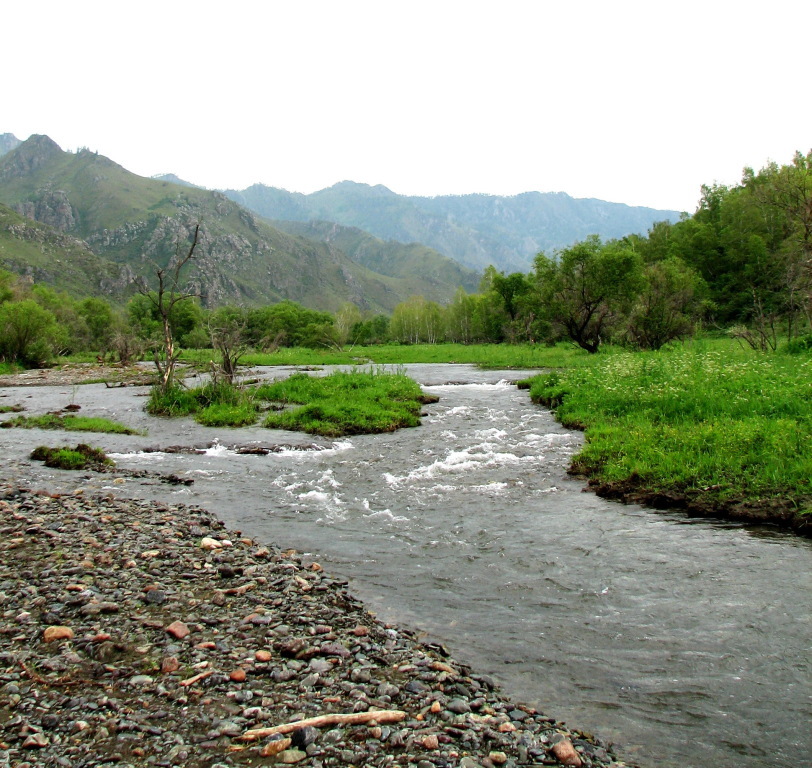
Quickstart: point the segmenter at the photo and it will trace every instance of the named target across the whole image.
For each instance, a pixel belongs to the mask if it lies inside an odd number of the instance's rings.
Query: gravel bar
[[[610,746],[504,697],[491,679],[454,660],[440,644],[423,642],[409,629],[382,623],[348,592],[346,582],[327,574],[313,558],[243,536],[200,507],[83,494],[51,495],[4,482],[0,490],[0,767],[27,768],[31,766],[183,766],[187,768],[287,764],[307,766],[396,766],[482,768],[546,765],[621,766]]]

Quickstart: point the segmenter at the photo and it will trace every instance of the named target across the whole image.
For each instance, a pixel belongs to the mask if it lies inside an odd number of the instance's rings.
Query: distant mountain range
[[[364,230],[380,238],[407,243],[421,243],[467,266],[480,270],[491,264],[504,271],[529,271],[535,255],[541,251],[551,252],[594,234],[607,238],[619,238],[631,233],[645,234],[656,221],[679,219],[679,213],[589,199],[575,199],[564,193],[529,192],[513,196],[476,194],[429,197],[401,196],[380,185],[374,187],[345,180],[327,189],[306,195],[258,184],[243,190],[224,190],[228,197],[268,219],[298,221],[330,221]]]
[[[459,285],[475,291],[480,275],[429,249],[379,243],[369,235],[346,237],[357,253],[364,252],[363,264],[355,261],[337,245],[336,235],[314,239],[284,232],[217,192],[134,175],[112,161],[91,151],[65,152],[47,136],[36,135],[23,142],[5,141],[3,146],[13,146],[0,159],[0,266],[80,295],[128,296],[137,276],[153,277],[155,265],[165,266],[178,247],[183,248],[196,222],[201,222],[201,243],[187,278],[209,307],[231,302],[258,306],[287,298],[315,308],[333,311],[348,300],[365,309],[388,312],[411,295],[419,294],[436,301],[449,300]],[[374,251],[387,263],[375,265]]]
[[[593,200],[576,200],[565,194],[530,192],[515,196],[469,195],[427,198],[398,195],[387,188],[345,181],[308,196],[258,184],[241,191],[204,190],[171,174],[149,179],[133,174],[111,160],[85,149],[67,153],[47,136],[35,135],[23,142],[9,133],[0,135],[0,267],[81,295],[101,295],[121,299],[133,293],[136,277],[153,277],[156,264],[163,267],[188,238],[196,222],[201,222],[201,244],[187,278],[209,307],[231,302],[255,306],[290,299],[314,308],[333,310],[348,300],[365,309],[387,312],[413,294],[444,303],[460,285],[470,292],[478,288],[481,270],[491,263],[506,271],[529,271],[536,252],[555,250],[596,232],[606,238],[646,231],[656,221],[679,218],[677,213]]]

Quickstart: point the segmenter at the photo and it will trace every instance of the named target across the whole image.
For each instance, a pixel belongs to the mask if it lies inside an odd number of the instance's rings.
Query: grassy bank
[[[809,527],[812,507],[812,361],[808,356],[762,355],[740,351],[676,349],[657,353],[630,353],[594,358],[590,366],[534,377],[530,390],[532,400],[555,408],[562,424],[586,429],[586,446],[573,462],[573,470],[588,476],[598,493],[664,507],[684,507],[694,512],[779,521],[800,528]]]
[[[241,365],[253,366],[264,365],[320,366],[325,365],[359,365],[378,364],[395,365],[413,363],[458,363],[475,364],[487,368],[553,368],[575,366],[587,363],[589,355],[570,344],[560,344],[552,346],[493,344],[423,344],[419,345],[386,345],[358,346],[340,351],[324,349],[296,348],[282,348],[272,353],[249,353],[241,358]],[[212,350],[191,350],[184,353],[184,360],[195,364],[206,365],[212,358]]]
[[[102,417],[90,417],[70,415],[47,414],[36,416],[18,416],[0,423],[0,428],[10,428],[45,429],[131,435],[141,434],[138,430],[134,430],[124,425]]]
[[[264,427],[299,431],[331,437],[355,434],[391,432],[399,428],[419,425],[420,408],[427,399],[417,383],[405,375],[370,371],[355,371],[347,373],[339,372],[325,377],[313,377],[300,373],[281,381],[254,387],[238,387],[227,385],[209,385],[193,389],[175,388],[163,394],[154,389],[147,405],[148,412],[158,415],[173,416],[191,415],[200,423],[210,426],[244,426],[256,423],[263,412],[267,411],[263,421]]]

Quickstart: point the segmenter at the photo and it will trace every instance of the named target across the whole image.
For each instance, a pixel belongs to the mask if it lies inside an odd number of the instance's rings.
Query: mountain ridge
[[[592,234],[598,234],[605,238],[616,238],[635,233],[643,234],[657,221],[679,219],[679,212],[609,202],[591,198],[574,198],[563,192],[524,192],[510,197],[480,193],[426,197],[400,195],[382,185],[371,185],[346,180],[307,195],[257,183],[242,190],[223,190],[225,195],[270,220],[307,221],[333,221],[344,226],[356,227],[382,239],[408,243],[421,243],[469,267],[482,270],[491,263],[504,271],[529,271],[535,254],[565,247]]]
[[[389,311],[416,291],[438,301],[450,299],[458,285],[381,274],[350,259],[335,243],[321,242],[283,232],[218,192],[137,176],[110,159],[86,149],[66,153],[46,135],[33,135],[0,158],[0,202],[16,213],[80,242],[100,260],[99,271],[121,274],[122,267],[134,277],[153,277],[156,266],[165,267],[175,250],[187,241],[196,222],[201,222],[200,256],[195,258],[186,277],[191,289],[201,294],[205,305],[214,306],[224,303],[259,305],[287,299],[315,308],[333,311],[348,300],[370,311]],[[23,251],[13,228],[4,230],[5,249]],[[61,278],[55,262],[48,276],[57,284]],[[95,281],[94,292],[105,294],[103,283]],[[26,268],[17,261],[6,259],[18,271]]]

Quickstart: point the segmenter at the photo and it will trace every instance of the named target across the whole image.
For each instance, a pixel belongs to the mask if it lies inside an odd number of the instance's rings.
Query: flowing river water
[[[172,487],[147,479],[114,484],[104,476],[85,477],[28,465],[27,454],[35,445],[75,443],[77,436],[16,429],[4,431],[5,474],[19,472],[45,486],[68,490],[76,485],[205,506],[248,535],[315,554],[328,569],[349,578],[353,591],[384,619],[415,626],[449,647],[455,656],[496,677],[510,696],[616,743],[624,759],[652,768],[808,766],[810,751],[810,584],[812,542],[793,535],[612,503],[583,492],[584,484],[567,476],[567,467],[583,436],[565,429],[508,381],[523,377],[520,371],[484,372],[467,365],[412,365],[404,368],[440,401],[425,408],[423,426],[390,434],[331,441],[258,428],[234,430],[205,428],[187,420],[159,420],[143,414],[144,389],[108,389],[101,385],[0,390],[1,403],[18,401],[35,413],[77,402],[85,415],[104,415],[150,431],[147,437],[92,436],[91,443],[111,453],[120,467],[192,476],[193,486]],[[244,455],[228,448],[234,444],[287,445],[267,455]],[[143,451],[175,445],[212,445],[201,454]],[[258,371],[275,379],[291,371],[277,368]]]

